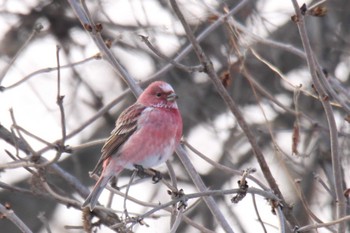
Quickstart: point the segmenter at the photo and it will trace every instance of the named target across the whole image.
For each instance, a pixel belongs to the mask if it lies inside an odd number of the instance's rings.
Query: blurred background
[[[99,50],[74,13],[69,2],[61,0],[46,1],[28,0],[4,0],[0,5],[0,137],[0,161],[2,168],[0,175],[0,203],[9,205],[23,222],[34,232],[83,232],[82,213],[78,207],[61,204],[43,188],[37,174],[42,174],[53,190],[63,196],[82,202],[83,198],[75,188],[68,185],[62,177],[48,168],[12,168],[6,165],[14,160],[8,154],[12,154],[17,159],[26,158],[29,147],[50,162],[57,153],[55,146],[62,137],[61,113],[57,102],[57,45],[61,48],[59,52],[60,68],[60,94],[64,96],[63,103],[66,129],[69,136],[65,142],[69,149],[64,151],[55,164],[90,189],[95,182],[87,173],[92,170],[99,157],[103,141],[86,146],[88,142],[108,137],[120,112],[136,100],[125,82],[99,54]],[[296,24],[290,18],[295,14],[292,2],[267,0],[241,1],[185,0],[178,3],[194,34],[201,37],[200,44],[213,63],[215,69],[231,96],[238,104],[245,120],[253,132],[275,178],[300,227],[319,221],[324,222],[335,220],[336,208],[329,131],[324,110],[315,92]],[[191,70],[201,64],[192,50],[177,62],[187,66],[187,70],[174,66],[154,53],[140,36],[145,36],[158,52],[174,60],[189,44],[185,33],[168,1],[156,0],[105,0],[101,1],[86,1],[91,17],[103,27],[101,34],[114,55],[132,77],[143,87],[152,80],[165,80],[171,84],[179,96],[178,102],[184,121],[184,140],[210,159],[237,171],[253,167],[258,171],[252,175],[262,183],[267,184],[246,137],[205,73]],[[342,177],[336,177],[343,185],[345,193],[350,182],[349,119],[350,93],[350,45],[350,2],[346,0],[333,1],[307,1],[306,24],[313,51],[333,91],[329,95],[337,125],[339,152],[342,168]],[[235,232],[279,232],[277,218],[272,212],[268,200],[255,195],[260,223],[250,194],[237,204],[231,204],[231,195],[214,197]],[[240,177],[224,172],[218,167],[206,162],[185,145],[191,160],[207,187],[213,190],[223,190],[235,188]],[[171,200],[163,183],[153,184],[149,179],[130,188],[129,195],[150,203],[164,203]],[[186,216],[213,232],[224,232],[200,199],[190,199]],[[149,225],[132,228],[136,232],[169,232],[170,213],[160,210],[152,217],[143,220]],[[171,159],[178,179],[178,185],[187,194],[197,191],[176,155]],[[14,123],[29,133],[22,133],[26,145],[17,151],[9,132],[18,137]],[[138,216],[150,208],[130,201],[126,203],[128,211]],[[1,232],[21,232],[14,224],[5,218],[0,221]],[[222,15],[235,8],[238,4],[242,4],[241,9],[214,27]],[[182,222],[177,232],[201,232],[190,224]],[[112,207],[122,216],[123,197],[115,197]],[[122,186],[128,183],[132,172],[124,171],[117,185]],[[97,232],[115,232],[105,226],[93,228]],[[102,205],[107,203],[109,192],[105,191],[100,199]],[[338,228],[320,228],[318,232],[330,232]],[[247,181],[250,187],[260,187],[251,181]],[[166,166],[156,168],[167,174]],[[102,114],[97,111],[111,104]],[[350,211],[347,198],[347,215]]]

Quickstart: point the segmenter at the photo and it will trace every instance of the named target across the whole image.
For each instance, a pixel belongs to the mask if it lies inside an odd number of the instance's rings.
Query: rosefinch
[[[168,83],[161,81],[156,81],[149,85],[139,97],[135,103],[122,112],[116,122],[115,128],[102,148],[102,155],[92,173],[95,174],[102,169],[101,175],[94,187],[92,191],[81,207],[89,206],[92,211],[97,204],[98,198],[110,179],[114,176],[118,176],[121,171],[125,168],[132,170],[136,166],[140,166],[144,168],[149,168],[164,162],[171,156],[180,140],[182,133],[182,119],[175,100],[177,97],[173,89]]]

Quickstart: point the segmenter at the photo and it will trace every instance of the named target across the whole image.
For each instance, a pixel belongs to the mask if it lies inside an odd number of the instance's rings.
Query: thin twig
[[[168,160],[166,163],[172,186],[174,189],[175,190],[170,190],[173,192],[178,190],[177,183],[177,178],[171,162]],[[177,211],[175,203],[172,207],[173,209],[172,213],[171,211],[170,226],[173,226],[175,224],[177,217]],[[164,180],[163,178],[162,181]]]
[[[27,147],[27,148],[30,152],[31,153],[34,160],[39,156],[41,155],[36,154],[34,150],[30,145],[24,138],[20,131],[21,130],[19,130],[15,128],[16,130],[17,136],[18,134],[18,139],[22,141]],[[13,123],[13,127],[14,126],[18,125],[15,118],[14,113],[12,108],[8,111],[10,111],[11,118]]]
[[[56,47],[56,51],[57,69],[57,91],[56,102],[59,107],[61,119],[61,123],[62,137],[60,141],[60,147],[64,148],[66,137],[66,130],[65,113],[63,103],[64,96],[61,95],[61,84],[60,65],[60,55],[59,57],[60,46],[57,45]],[[58,151],[60,151],[60,148],[58,148]]]
[[[224,23],[231,16],[235,14],[241,10],[244,6],[249,3],[249,0],[242,0],[233,8],[225,14],[219,16],[218,19],[209,26],[202,31],[196,38],[198,42],[202,41],[208,36],[216,29]],[[160,77],[168,72],[174,65],[172,64],[168,64],[149,77],[149,80],[154,80]],[[178,62],[182,60],[188,53],[192,51],[193,47],[192,44],[189,44],[180,52],[178,54],[173,60],[173,61]]]
[[[128,90],[123,91],[120,95],[102,108],[97,112],[89,119],[74,130],[73,130],[66,135],[66,139],[69,139],[73,137],[79,133],[86,128],[86,127],[91,126],[92,123],[98,119],[104,114],[108,111],[123,99],[130,91],[130,89],[126,89]],[[45,147],[40,150],[36,153],[42,154],[52,148],[48,147]],[[57,139],[56,142],[60,140],[61,139]]]
[[[173,167],[171,162],[168,160],[167,162],[166,160],[166,165],[168,169],[168,172],[171,180],[172,188],[173,186],[176,190],[178,189],[177,184],[177,178]]]
[[[184,215],[183,214],[182,219],[183,221],[190,225],[199,230],[199,232],[204,233],[217,233],[213,231],[212,231],[197,223],[197,221],[193,220],[188,217]]]
[[[9,64],[4,68],[0,74],[0,86],[5,76],[10,68],[14,63],[15,61],[21,53],[27,46],[29,43],[43,28],[42,24],[38,23],[39,24],[35,24],[32,32],[29,36],[28,38],[20,48],[15,55],[11,60]]]
[[[23,152],[28,155],[29,153],[30,155],[30,148],[26,141],[20,140],[20,138],[16,137],[13,131],[13,129],[10,131],[0,124],[0,138],[11,145],[16,148],[17,154],[18,150],[24,151]]]
[[[104,144],[107,139],[108,138],[102,138],[104,139],[99,139],[88,141],[88,142],[77,145],[71,145],[68,147],[70,151],[74,152],[82,149],[89,148],[95,146]]]
[[[20,80],[8,86],[5,87],[4,86],[2,91],[5,91],[13,88],[18,86],[23,83],[24,83],[30,79],[35,76],[43,73],[47,73],[52,72],[57,70],[57,67],[47,67],[49,68],[40,69],[29,74],[24,77]],[[62,64],[61,69],[74,67],[75,66],[80,65],[92,60],[101,59],[101,55],[99,54],[97,54],[87,58],[80,61],[65,65],[63,65]]]
[[[32,190],[28,189],[26,189],[18,187],[11,185],[5,183],[0,181],[0,187],[3,189],[9,190],[9,191],[18,193],[27,194],[32,194]]]
[[[183,140],[184,145],[193,152],[197,155],[202,159],[213,166],[220,170],[229,174],[241,176],[242,175],[242,171],[239,171],[226,166],[216,162],[216,161],[211,160],[210,158],[199,151],[190,144],[185,140]],[[260,186],[263,190],[267,191],[270,190],[269,188],[258,179],[253,176],[249,175],[248,176],[247,178],[251,180]]]
[[[55,148],[56,146],[55,144],[51,143],[29,131],[18,125],[13,125],[13,127],[11,128],[13,128],[20,131],[34,139],[50,147],[51,148]]]
[[[149,49],[162,59],[168,62],[173,65],[177,68],[184,71],[189,73],[198,72],[203,72],[203,67],[202,65],[192,66],[187,66],[179,63],[169,58],[163,54],[156,48],[154,47],[148,39],[148,37],[142,35],[138,35],[140,36],[142,41],[147,45]]]
[[[199,193],[185,194],[178,198],[176,198],[168,202],[157,206],[145,213],[138,217],[142,219],[147,217],[156,212],[172,205],[183,200],[187,200],[195,198],[203,197],[203,200],[205,197],[220,196],[239,193],[241,189],[230,189],[228,190],[210,190],[198,192]],[[251,187],[252,188],[248,188],[247,193],[261,195],[271,200],[275,200],[278,202],[281,200],[275,195],[270,192],[268,192],[258,189]]]
[[[258,221],[261,225],[263,229],[264,232],[267,233],[267,231],[263,222],[260,216],[259,211],[257,207],[256,201],[255,194],[250,195],[252,196],[253,203],[254,209],[256,213]]]
[[[125,197],[123,203],[124,212],[127,219],[128,217],[129,219],[129,215],[127,210],[127,206],[126,204],[129,191],[132,183],[135,177],[136,176],[138,171],[135,169],[132,174],[132,176],[131,176],[126,189],[125,193]]]
[[[95,23],[94,23],[87,7],[84,0],[68,0],[76,15],[81,22],[84,28],[88,28],[92,30],[87,30],[102,54],[102,56],[112,67],[127,84],[135,95],[138,96],[141,94],[142,90],[135,82],[134,80],[116,58],[109,48],[106,45],[104,41],[101,36],[100,32],[95,28]]]
[[[18,160],[6,163],[0,164],[0,169],[12,169],[19,168],[24,167],[22,168],[29,167],[35,167],[36,164],[28,160],[22,159],[23,160]]]
[[[308,203],[306,202],[306,198],[301,187],[300,186],[300,180],[296,180],[295,182],[296,186],[296,190],[298,193],[300,197],[300,199],[305,210],[306,210],[307,216],[309,216],[317,223],[323,223],[323,221],[317,217],[309,207]],[[335,233],[335,231],[329,228],[327,229],[334,233]]]
[[[319,175],[314,173],[313,176],[314,174],[314,178],[318,183],[322,184],[321,185],[328,193],[334,200],[335,198],[335,194],[333,190],[331,190]]]
[[[323,227],[332,226],[338,224],[344,224],[349,222],[350,220],[350,215],[348,215],[344,217],[339,219],[334,220],[329,222],[323,223],[315,223],[305,226],[301,227],[297,229],[297,232],[310,232],[312,230],[316,230]],[[336,230],[335,232],[337,232]]]
[[[328,76],[327,78],[324,71],[323,71],[321,66],[317,60],[316,59],[314,60],[317,72],[317,73],[320,77],[320,79],[319,79],[322,86],[330,93],[331,97],[335,99],[338,103],[344,110],[347,114],[350,114],[350,106],[341,98],[340,97],[338,93],[336,93],[336,92],[331,84],[330,84]]]
[[[65,196],[63,196],[55,192],[50,186],[47,182],[42,179],[42,185],[45,190],[50,194],[50,196],[62,204],[69,206],[73,206],[79,209],[81,208],[81,204],[80,202],[73,199],[71,199]]]
[[[146,218],[150,216],[154,213],[160,210],[166,210],[166,206],[167,208],[175,203],[185,200],[202,197],[205,198],[205,197],[220,196],[226,195],[233,194],[240,192],[240,189],[230,189],[228,190],[209,190],[201,192],[189,194],[185,194],[178,198],[176,198],[166,203],[162,204],[154,205],[153,209],[152,209],[145,213],[137,217],[139,218],[136,219],[142,219]],[[278,197],[270,192],[268,192],[258,189],[251,187],[252,188],[248,188],[247,192],[253,194],[260,195],[270,200],[279,202],[280,201]],[[132,224],[134,225],[138,223],[132,220],[130,221],[134,223]],[[110,226],[113,228],[116,226]],[[99,208],[101,207],[96,207]]]
[[[46,217],[44,212],[40,212],[37,217],[38,217],[38,218],[43,224],[47,232],[48,233],[52,233],[51,229],[49,225],[48,220]]]
[[[172,226],[169,232],[170,233],[176,233],[179,226],[183,218],[183,209],[181,208],[177,213],[177,215],[175,219],[175,221]]]

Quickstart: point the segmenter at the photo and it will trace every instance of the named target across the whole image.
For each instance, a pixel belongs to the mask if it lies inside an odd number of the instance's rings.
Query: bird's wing
[[[136,103],[135,104],[124,110],[120,115],[116,123],[115,129],[112,131],[110,136],[105,143],[101,150],[102,154],[98,162],[92,172],[93,175],[98,172],[102,168],[103,162],[118,151],[120,147],[137,129],[137,122],[141,113],[145,110],[146,106]]]

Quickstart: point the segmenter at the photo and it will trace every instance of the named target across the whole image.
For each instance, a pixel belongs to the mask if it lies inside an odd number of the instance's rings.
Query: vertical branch
[[[204,66],[204,70],[212,81],[219,94],[235,117],[239,125],[245,134],[248,140],[251,145],[260,167],[269,185],[274,192],[281,200],[283,207],[284,205],[283,211],[287,219],[292,226],[293,227],[298,225],[294,216],[293,216],[288,204],[286,203],[274,177],[273,176],[253,133],[246,122],[237,105],[231,97],[221,82],[215,71],[212,63],[204,52],[199,44],[179,8],[175,0],[171,0],[170,2],[175,12],[182,24],[186,33],[186,35],[191,43],[198,58]]]
[[[317,73],[317,68],[316,63],[310,43],[307,32],[305,24],[304,16],[301,12],[300,8],[296,0],[292,0],[293,5],[296,13],[296,17],[294,21],[296,22],[304,49],[306,54],[307,62],[309,68],[313,83],[319,95],[319,99],[324,109],[329,129],[332,164],[334,184],[335,188],[336,197],[337,219],[344,217],[346,213],[346,205],[345,198],[343,195],[343,182],[341,169],[341,163],[339,153],[338,135],[337,128],[331,104],[330,104],[328,95],[324,88],[320,79]],[[338,233],[345,233],[345,222],[339,222]]]
[[[189,174],[192,180],[196,186],[199,191],[207,191],[207,188],[197,172],[189,159],[188,155],[183,148],[179,145],[176,149],[176,152],[185,168]],[[221,225],[225,232],[228,232],[233,233],[233,231],[229,224],[217,205],[213,197],[211,196],[207,196],[203,197],[203,199],[206,204],[213,215]]]
[[[63,103],[64,96],[61,95],[61,86],[60,67],[60,61],[59,56],[60,46],[57,45],[56,50],[57,68],[57,95],[56,102],[59,107],[60,111],[61,118],[61,122],[62,138],[60,143],[63,148],[65,143],[66,137],[66,131],[65,114],[64,110]]]
[[[252,196],[252,198],[254,209],[256,213],[257,217],[257,221],[259,222],[262,227],[264,233],[267,233],[267,231],[263,221],[262,220],[260,216],[259,210],[258,210],[256,201],[255,194],[250,195]]]
[[[172,187],[173,185],[174,191],[176,191],[178,190],[177,183],[177,178],[174,170],[172,165],[170,161],[168,161],[170,160],[166,161],[166,165],[168,169],[169,174],[171,182]],[[177,211],[178,213],[177,208],[175,203],[172,207],[173,209],[171,213],[170,222],[170,227],[171,225],[173,229],[174,228],[174,224],[176,224],[177,216]],[[162,180],[163,182],[163,179]],[[173,194],[173,191],[172,192]]]

